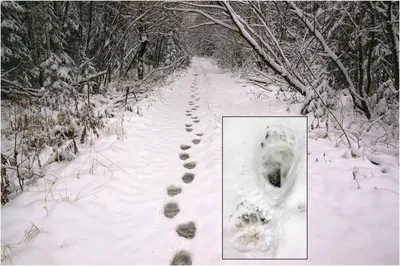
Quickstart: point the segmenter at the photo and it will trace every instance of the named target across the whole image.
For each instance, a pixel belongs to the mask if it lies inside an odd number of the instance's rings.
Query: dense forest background
[[[24,184],[44,175],[42,167],[49,162],[75,158],[80,146],[92,142],[106,122],[103,118],[119,116],[122,111],[131,111],[140,116],[140,108],[132,108],[156,82],[161,82],[170,74],[189,65],[192,55],[212,57],[223,67],[238,71],[258,86],[267,90],[267,84],[278,84],[283,91],[290,92],[289,102],[302,103],[301,114],[313,116],[311,127],[326,126],[328,131],[330,121],[346,135],[349,146],[352,138],[357,142],[374,127],[386,132],[376,141],[391,145],[398,145],[399,61],[398,42],[399,2],[361,2],[253,2],[249,1],[231,2],[205,1],[198,2],[58,1],[43,2],[39,1],[25,2],[1,1],[1,85],[2,107],[2,205],[8,201],[8,195],[23,190]],[[346,132],[334,111],[340,110],[348,115],[352,115],[353,127],[360,129],[358,134]],[[346,105],[343,101],[351,102],[352,110],[343,110]],[[52,156],[41,156],[47,148]]]

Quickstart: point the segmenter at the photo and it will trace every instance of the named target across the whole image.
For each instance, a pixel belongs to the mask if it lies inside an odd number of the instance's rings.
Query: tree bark
[[[393,23],[395,23],[395,19],[392,12],[393,7],[394,3],[390,2],[389,4],[388,13],[388,23],[387,21],[388,34],[391,44],[391,48],[393,56],[393,71],[395,79],[395,86],[398,91],[399,89],[399,55],[398,51],[399,47],[398,40],[396,34],[399,29],[395,30],[392,24]],[[398,17],[397,20],[398,22]]]
[[[86,46],[85,51],[87,52],[89,46],[91,35],[92,16],[93,1],[90,1],[89,12],[89,19],[88,32]]]
[[[144,32],[143,25],[140,25],[139,27],[139,31],[141,38],[141,45],[138,52],[138,79],[141,80],[143,79],[144,73],[144,57],[146,50],[146,48],[148,41],[147,37]]]

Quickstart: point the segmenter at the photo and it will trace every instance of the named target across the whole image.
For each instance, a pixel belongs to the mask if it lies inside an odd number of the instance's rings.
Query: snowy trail
[[[290,103],[278,102],[275,98],[276,91],[264,95],[262,100],[257,96],[262,90],[248,85],[204,59],[195,58],[190,68],[170,85],[158,89],[146,99],[139,103],[144,117],[130,117],[131,113],[125,113],[124,128],[126,138],[118,140],[116,136],[104,136],[90,149],[83,150],[80,156],[70,163],[64,162],[49,165],[49,179],[57,181],[53,184],[42,180],[2,208],[2,242],[13,244],[10,258],[13,264],[169,264],[174,260],[187,261],[192,260],[192,264],[260,264],[260,261],[225,261],[221,260],[222,238],[222,177],[222,133],[221,116],[226,115],[294,115],[298,113]],[[309,261],[296,261],[297,264],[318,263],[394,263],[398,257],[398,190],[393,193],[372,190],[374,185],[394,189],[398,186],[396,158],[391,158],[391,169],[379,183],[374,183],[377,179],[360,180],[363,191],[355,191],[351,173],[352,167],[342,155],[347,148],[335,146],[327,140],[310,140],[309,203]],[[277,254],[282,254],[282,250],[296,246],[293,230],[300,218],[285,219],[280,226],[282,240],[277,248]],[[380,168],[358,157],[356,165],[379,176]],[[230,180],[238,186],[243,185],[243,192],[250,192],[257,184],[250,178],[241,180]],[[24,238],[24,231],[31,226],[31,222],[43,230],[29,241]],[[365,252],[377,246],[386,246],[385,252],[371,253]],[[337,164],[323,163],[324,153]],[[262,261],[262,264],[282,264],[286,261]],[[368,241],[363,240],[363,232],[369,232]],[[52,189],[46,205],[43,198]],[[358,193],[356,202],[351,200],[354,193]],[[3,260],[3,264],[11,264],[10,260]],[[384,211],[378,206],[389,206]],[[294,218],[290,211],[284,214]],[[336,176],[347,176],[338,180]],[[349,222],[343,223],[342,216]],[[88,193],[87,197],[78,199]],[[320,161],[315,163],[317,156]]]
[[[72,203],[62,199],[48,202],[49,217],[43,209],[44,196],[37,192],[26,192],[2,210],[2,218],[3,239],[8,243],[17,243],[24,236],[16,228],[29,227],[30,221],[45,231],[36,237],[35,241],[13,250],[13,264],[52,264],[56,263],[69,264],[112,264],[137,263],[166,264],[172,261],[174,253],[180,250],[186,250],[192,254],[201,254],[206,246],[216,251],[214,256],[193,256],[194,263],[214,263],[220,256],[220,243],[209,237],[210,234],[216,236],[220,234],[221,217],[220,200],[221,182],[219,168],[220,145],[211,146],[216,137],[209,122],[209,111],[206,106],[204,71],[196,63],[184,76],[174,83],[170,90],[165,90],[148,101],[148,110],[143,110],[144,118],[132,117],[129,122],[125,116],[124,131],[126,138],[122,141],[109,137],[100,139],[94,148],[81,155],[78,160],[69,164],[50,165],[49,172],[60,172],[60,180],[52,188],[52,194],[63,194],[65,189],[64,178],[70,192],[65,192],[72,200],[83,186],[89,183],[87,190],[99,186],[104,191]],[[176,227],[193,221],[196,227],[195,237],[191,240],[177,235]],[[33,205],[32,213],[17,221],[3,217],[18,217],[20,209],[16,205]],[[170,185],[181,189],[181,193],[174,195],[168,195],[167,189]],[[79,174],[79,178],[71,179],[81,163],[85,163],[82,169],[89,168]],[[183,181],[185,173],[194,173],[194,179]],[[175,205],[170,208],[166,207],[168,203],[175,203],[179,210],[175,210]],[[189,145],[190,149],[182,150],[181,145]],[[42,192],[46,184],[39,184]],[[182,160],[182,155],[188,155],[187,160]],[[89,169],[95,169],[92,176]],[[189,163],[196,163],[195,168]],[[47,251],[55,248],[55,252]]]

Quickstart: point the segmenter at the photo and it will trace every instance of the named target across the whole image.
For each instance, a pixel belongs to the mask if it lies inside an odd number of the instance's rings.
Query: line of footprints
[[[186,170],[182,177],[182,181],[187,184],[189,184],[195,179],[195,175],[192,171],[196,166],[196,162],[188,160],[190,157],[188,150],[193,146],[189,145],[183,144],[180,147],[181,151],[178,158],[184,162],[183,166]],[[188,239],[194,238],[196,233],[196,224],[192,221],[180,224],[175,229],[178,236]],[[190,110],[186,110],[186,116],[191,117],[193,123],[199,123],[200,121],[197,116],[192,116],[192,112],[198,110],[196,109],[200,106],[196,104],[200,99],[198,96],[198,92],[194,89],[195,85],[195,80],[194,80],[191,87],[192,88],[191,92],[193,93],[189,102]],[[187,250],[179,250],[174,256],[171,262],[171,265],[192,265],[192,256]],[[175,217],[180,211],[178,203],[171,201],[164,205],[164,214],[166,217],[171,219]],[[182,192],[182,188],[174,185],[169,185],[167,188],[167,193],[171,198]],[[195,145],[200,144],[203,133],[196,133],[192,143]],[[185,129],[188,133],[193,131],[193,124],[185,124]]]

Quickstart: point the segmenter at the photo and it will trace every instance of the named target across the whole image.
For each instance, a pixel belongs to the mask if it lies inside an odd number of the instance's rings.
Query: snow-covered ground
[[[215,66],[207,59],[195,58],[190,68],[172,84],[159,89],[139,103],[143,118],[125,112],[123,124],[125,138],[118,138],[114,135],[103,135],[93,147],[83,150],[75,161],[49,164],[47,176],[18,197],[3,207],[1,211],[2,246],[9,256],[2,263],[9,264],[169,264],[178,251],[185,250],[175,260],[187,261],[192,260],[193,264],[283,264],[287,263],[306,264],[399,264],[399,200],[398,155],[374,154],[377,166],[364,156],[353,158],[345,145],[335,143],[313,131],[309,131],[308,148],[308,261],[222,261],[222,116],[239,116],[298,115],[298,106],[291,106],[276,99],[276,87],[269,93],[250,85]],[[278,223],[282,231],[276,249],[276,257],[298,246],[298,223],[306,219],[287,219],[283,215]],[[116,120],[110,131],[119,131],[121,122]],[[254,131],[254,139],[259,138],[258,133]],[[360,189],[353,177],[355,173]]]

